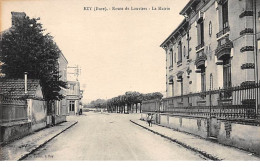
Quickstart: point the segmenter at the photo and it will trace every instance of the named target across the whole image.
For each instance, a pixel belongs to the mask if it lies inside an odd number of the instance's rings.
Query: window
[[[173,97],[174,95],[174,83],[173,78],[170,78],[169,81],[169,87],[171,84],[171,90],[172,92],[171,91]]]
[[[222,5],[222,16],[223,24],[222,27],[223,25],[223,30],[228,27],[228,1],[226,0]]]
[[[200,19],[199,20],[197,26],[197,30],[198,42],[198,46],[196,47],[196,51],[197,50],[203,47],[204,45],[204,27],[203,18],[202,18]]]
[[[202,92],[206,91],[206,77],[205,66],[201,66],[201,90]]]
[[[70,101],[69,104],[69,111],[75,111],[75,101]]]
[[[232,86],[231,77],[231,60],[230,56],[227,58],[223,59],[223,84],[224,88],[227,88]]]
[[[174,66],[173,65],[173,50],[171,48],[170,53],[170,67]]]
[[[228,11],[228,0],[222,0],[219,7],[220,11],[219,9],[219,31],[216,35],[218,39],[219,38],[223,35],[230,31],[229,25],[228,14],[229,16]]]
[[[184,45],[183,50],[183,54],[185,58],[186,55],[186,50]]]
[[[179,41],[178,46],[178,62],[176,63],[181,63],[182,61],[182,45],[181,41]]]
[[[210,20],[209,25],[209,35],[211,38],[212,32],[212,22]]]
[[[174,61],[176,64],[176,53],[174,53]]]

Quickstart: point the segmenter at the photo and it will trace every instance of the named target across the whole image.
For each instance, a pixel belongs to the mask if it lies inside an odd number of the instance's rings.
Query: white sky
[[[40,17],[44,28],[51,34],[71,66],[78,64],[81,68],[81,74],[79,78],[82,88],[84,87],[84,102],[101,98],[107,99],[123,94],[127,91],[138,91],[142,93],[146,93],[158,91],[164,93],[166,88],[165,51],[159,47],[160,45],[182,21],[184,17],[179,15],[180,10],[186,5],[189,0],[88,0],[23,0],[2,0],[1,15],[2,30],[9,28],[11,25],[11,11],[24,12],[30,17]],[[84,11],[83,7],[96,7],[114,7],[144,7],[148,8],[161,6],[162,7],[168,7],[172,10],[166,11]]]

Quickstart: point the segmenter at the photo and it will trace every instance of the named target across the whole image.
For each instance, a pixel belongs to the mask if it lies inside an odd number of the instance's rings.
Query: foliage
[[[59,92],[61,89],[61,87],[66,88],[66,83],[59,80],[60,77],[58,69],[58,59],[61,53],[61,52],[53,40],[53,37],[48,34],[44,34],[44,29],[42,28],[42,24],[38,22],[41,19],[31,19],[27,17],[15,19],[16,24],[9,29],[9,31],[5,32],[2,36],[0,55],[0,59],[3,63],[1,69],[4,74],[6,78],[23,78],[24,72],[28,72],[28,78],[33,79],[39,79],[41,85],[43,89],[43,93],[45,100],[49,101],[62,99],[63,97]]]
[[[108,108],[112,108],[116,106],[119,107],[127,105],[128,106],[135,104],[142,103],[142,101],[156,99],[162,99],[163,95],[159,92],[150,93],[146,94],[144,94],[137,92],[129,92],[131,91],[127,92],[123,95],[120,95],[116,97],[114,97],[108,100],[107,103]]]
[[[106,108],[106,100],[102,99],[96,99],[98,100],[94,100],[89,103],[91,104],[86,105],[86,107],[93,108]]]

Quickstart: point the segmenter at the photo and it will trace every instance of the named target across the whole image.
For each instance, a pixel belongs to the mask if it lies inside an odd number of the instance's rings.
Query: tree
[[[88,107],[95,108],[106,108],[107,107],[106,104],[107,104],[106,100],[102,99],[98,99],[91,101],[89,105],[88,106]]]
[[[16,24],[10,28],[8,32],[4,33],[2,36],[0,55],[0,61],[4,63],[1,68],[2,72],[5,74],[5,78],[23,78],[24,72],[28,72],[28,78],[33,79],[39,79],[43,90],[43,96],[46,101],[51,102],[55,100],[60,100],[64,97],[60,93],[61,87],[66,88],[66,82],[59,80],[60,77],[58,69],[58,59],[61,53],[60,49],[57,46],[53,40],[53,37],[49,34],[44,34],[44,29],[42,28],[42,24],[37,21],[41,20],[39,18],[35,19],[36,18],[31,19],[27,17],[17,19],[15,20]]]
[[[137,114],[137,109],[138,103],[140,104],[140,108],[141,110],[142,102],[143,101],[157,99],[161,100],[163,96],[162,93],[158,92],[156,92],[144,94],[134,91],[128,91],[127,93],[126,91],[124,95],[120,95],[116,97],[112,97],[114,98],[108,100],[107,103],[108,110],[112,111],[116,110],[116,112],[119,107],[124,107],[124,112],[125,110],[125,106],[127,103],[127,109],[132,111],[133,110],[133,106],[135,103],[136,107],[136,112]]]

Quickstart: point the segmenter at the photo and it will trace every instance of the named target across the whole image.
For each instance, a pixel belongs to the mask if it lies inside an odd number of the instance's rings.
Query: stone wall
[[[7,122],[3,122],[0,126],[1,130],[0,142],[7,142],[20,138],[33,132],[42,129],[46,127],[47,119],[46,121],[47,113],[47,106],[45,101],[39,100],[28,99],[26,103],[26,105],[22,105],[22,110],[15,114],[11,114],[16,110],[12,109],[18,106],[16,105],[10,105],[12,104],[6,105],[4,112],[5,111],[9,114],[17,116],[14,118],[18,118],[16,117],[21,116],[21,112],[24,111],[25,116],[21,117],[22,118],[26,118],[19,121],[20,120],[11,119]],[[15,117],[7,117],[9,118],[13,118]]]
[[[161,113],[159,117],[159,121],[156,121],[157,123],[160,122],[160,126],[161,125],[180,131],[189,133],[206,139],[210,139],[215,138],[216,141],[222,144],[236,147],[260,155],[260,125],[251,125],[247,123],[242,124],[241,122],[237,122],[224,120],[219,120],[215,118],[210,118],[212,119],[207,118],[193,117],[175,116],[167,114],[163,114]],[[142,113],[142,118],[146,118],[146,113]]]
[[[22,122],[18,123],[11,123],[3,125],[0,126],[1,130],[0,137],[0,141],[3,142],[9,142],[16,139],[20,138],[29,134],[32,132],[31,125],[31,123],[29,122]]]
[[[66,115],[58,115],[60,116],[57,115],[53,117],[54,119],[54,123],[55,125],[66,121]]]

